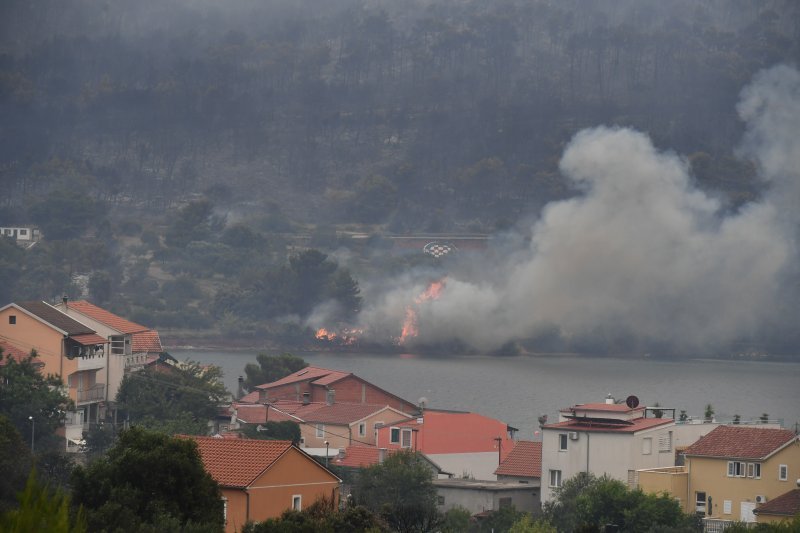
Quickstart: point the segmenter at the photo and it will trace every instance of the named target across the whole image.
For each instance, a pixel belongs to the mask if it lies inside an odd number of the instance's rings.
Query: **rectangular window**
[[[727,476],[730,477],[734,477],[735,475],[735,464],[737,464],[733,461],[728,461],[727,466]]]
[[[642,441],[642,454],[644,455],[648,455],[652,453],[652,438],[650,437],[645,437]]]
[[[302,496],[300,495],[293,495],[292,498],[292,509],[296,511],[301,511],[302,509]]]
[[[746,463],[742,462],[732,461],[727,462],[727,477],[745,477],[747,474],[747,467]]]
[[[670,452],[672,449],[672,432],[670,431],[663,435],[659,436],[659,452]]]
[[[412,429],[402,429],[402,439],[401,448],[410,448],[412,445]]]
[[[549,470],[549,487],[560,487],[562,484],[562,474],[561,470]]]
[[[730,500],[724,500],[723,503],[723,513],[726,514],[732,514],[732,501]]]
[[[400,442],[400,429],[398,428],[394,427],[390,428],[390,443],[393,444],[399,444]]]
[[[755,463],[754,466],[754,478],[756,479],[760,479],[761,477],[761,464],[759,463]]]
[[[358,427],[358,433],[360,437],[362,437],[366,436],[366,423],[360,423]]]
[[[16,324],[16,315],[9,315],[8,321],[9,319],[9,324],[12,325]]]
[[[788,465],[782,464],[780,465],[779,466],[778,479],[782,481],[786,481],[788,478]]]
[[[19,233],[21,237],[22,236],[27,236],[28,231],[26,230],[28,229],[20,229]]]
[[[111,350],[111,354],[118,355],[125,355],[125,349],[124,336],[111,336],[110,338]]]
[[[512,498],[510,497],[502,497],[504,498],[499,498],[499,508],[501,509],[510,508],[512,505]]]
[[[755,470],[754,464],[752,463],[747,463],[747,477],[750,478],[754,478]]]
[[[566,451],[568,447],[568,435],[566,434],[559,434],[559,450],[562,451]]]
[[[445,503],[445,497],[440,495],[438,496],[437,497],[437,503],[439,506],[443,506]]]
[[[316,424],[316,436],[317,438],[321,438],[325,436],[325,425],[323,424],[318,424],[320,423]]]
[[[702,515],[706,514],[706,492],[696,492],[696,512]]]

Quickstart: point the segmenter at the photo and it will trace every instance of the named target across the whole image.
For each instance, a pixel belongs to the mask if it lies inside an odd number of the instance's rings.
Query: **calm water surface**
[[[785,426],[793,429],[800,420],[800,363],[777,363],[693,360],[687,361],[638,360],[584,357],[427,357],[407,355],[320,353],[298,353],[311,365],[353,372],[380,387],[411,401],[426,397],[430,407],[473,411],[502,420],[520,429],[520,438],[532,438],[539,414],[546,413],[554,421],[559,409],[575,404],[602,401],[609,392],[616,398],[624,398],[632,394],[638,396],[642,404],[651,405],[658,401],[661,406],[686,410],[689,415],[701,417],[707,404],[712,403],[718,419],[728,420],[738,413],[745,420],[758,417],[763,413],[783,420]],[[180,360],[188,358],[203,364],[211,363],[222,367],[227,388],[233,392],[246,363],[255,362],[256,352],[237,352],[174,349],[169,352]]]

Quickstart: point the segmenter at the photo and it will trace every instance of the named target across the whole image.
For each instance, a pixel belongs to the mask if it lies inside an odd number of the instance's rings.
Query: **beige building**
[[[69,396],[75,404],[75,410],[66,414],[66,442],[68,451],[76,451],[88,424],[101,418],[101,407],[108,399],[107,385],[109,376],[108,355],[108,340],[86,325],[64,314],[54,307],[42,301],[10,303],[0,309],[0,338],[26,352],[36,351],[38,360],[43,364],[42,373],[56,375],[60,377]]]
[[[797,435],[788,430],[753,426],[731,425],[716,428],[685,451],[685,465],[681,467],[649,469],[638,471],[639,487],[644,491],[654,493],[666,492],[676,497],[680,502],[685,512],[702,514],[707,517],[722,520],[756,522],[755,512],[758,507],[791,490],[800,476],[800,442]]]

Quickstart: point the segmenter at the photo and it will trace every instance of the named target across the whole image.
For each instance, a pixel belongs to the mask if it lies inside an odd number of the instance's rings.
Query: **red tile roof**
[[[154,330],[146,330],[148,331],[137,332],[132,335],[132,353],[159,353],[163,352],[163,348],[160,339],[159,333]]]
[[[642,407],[631,408],[624,404],[589,403],[587,404],[576,404],[575,406],[561,410],[561,412],[569,412],[573,410],[598,411],[623,412],[641,411],[645,409],[642,405]]]
[[[260,395],[258,391],[254,391],[247,394],[238,400],[241,403],[258,403]]]
[[[335,403],[331,405],[323,404],[316,406],[312,404],[298,410],[295,414],[307,422],[331,424],[342,425],[347,425],[362,419],[379,411],[387,407],[383,405],[357,404],[345,404]]]
[[[204,465],[209,474],[223,487],[247,487],[293,446],[290,441],[244,439],[232,439],[209,437],[190,437],[196,442]]]
[[[4,366],[9,358],[18,363],[30,356],[30,352],[26,352],[7,342],[0,339],[0,348],[2,348],[3,356],[0,360],[0,366]],[[44,366],[43,362],[37,358],[33,358],[31,362],[35,366]]]
[[[257,386],[258,389],[269,389],[289,384],[306,381],[313,381],[316,383],[318,379],[325,378],[324,384],[328,384],[351,374],[349,373],[312,366],[309,366],[273,382]]]
[[[134,323],[116,315],[84,300],[70,301],[66,304],[69,309],[73,309],[81,313],[122,333],[134,333],[148,330],[147,327]]]
[[[236,410],[237,418],[244,423],[262,423],[268,421],[274,422],[287,421],[299,422],[299,418],[263,404],[237,403],[232,405]]]
[[[532,477],[541,478],[542,450],[542,442],[538,441],[517,441],[514,447],[505,459],[495,471],[496,475],[523,477]]]
[[[784,429],[763,428],[748,426],[729,425],[731,426],[719,426],[690,446],[685,452],[687,456],[697,456],[752,459],[764,459],[793,440],[799,438],[792,431]]]
[[[346,449],[344,458],[336,459],[332,462],[338,466],[357,468],[362,468],[378,464],[379,452],[378,448],[370,446],[351,446]],[[398,450],[387,450],[387,455],[395,452]]]
[[[72,334],[71,338],[80,344],[86,346],[100,344],[105,344],[109,340],[94,333],[87,334],[73,335]]]
[[[580,418],[557,423],[545,425],[542,429],[551,429],[569,431],[617,433],[632,433],[660,426],[674,423],[673,418],[637,418],[629,420],[630,424],[613,424],[615,423],[594,422],[590,419],[585,421]]]
[[[800,489],[794,489],[775,498],[759,506],[754,512],[758,515],[762,514],[784,516],[794,516],[800,513]]]

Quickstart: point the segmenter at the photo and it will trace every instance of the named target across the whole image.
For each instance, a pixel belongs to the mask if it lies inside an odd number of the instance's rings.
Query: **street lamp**
[[[328,468],[329,464],[329,441],[325,440],[324,443],[326,447],[325,464],[326,468]]]
[[[34,444],[35,424],[35,420],[33,416],[28,417],[31,422],[31,453],[33,456],[34,452]]]

